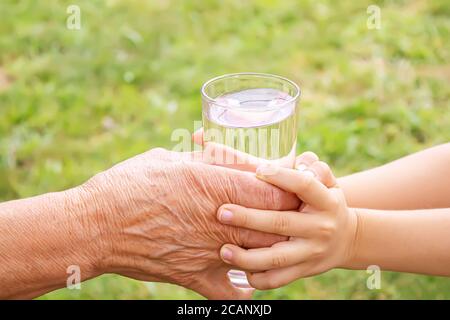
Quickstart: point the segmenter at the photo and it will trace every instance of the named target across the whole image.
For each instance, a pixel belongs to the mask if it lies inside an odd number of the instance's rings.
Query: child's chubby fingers
[[[297,157],[296,160],[295,168],[300,171],[308,170],[313,172],[320,181],[325,185],[330,188],[336,186],[336,180],[332,171],[328,165],[324,162],[319,160],[319,157],[315,153],[310,151],[306,151]]]
[[[232,204],[225,204],[220,207],[217,213],[218,220],[222,223],[238,227],[260,231],[267,233],[289,236],[307,238],[314,235],[315,230],[317,230],[320,222],[315,215],[306,214],[297,212],[262,210],[250,208]]]
[[[269,165],[264,165],[257,168],[256,174],[258,178],[274,185],[284,190],[295,194],[307,204],[319,209],[326,210],[334,208],[337,204],[337,200],[334,194],[316,177],[315,173],[309,170],[304,170],[302,171]]]
[[[337,183],[337,181],[328,164],[322,161],[315,161],[309,166],[304,170],[309,170],[313,172],[316,176],[323,184],[329,188],[336,187]]]
[[[297,157],[296,160],[295,166],[296,168],[301,170],[309,166],[315,162],[319,160],[319,158],[315,153],[310,151],[306,151]]]
[[[269,248],[245,249],[232,244],[223,245],[220,251],[220,255],[223,261],[240,269],[253,272],[269,270],[281,268],[298,264],[308,259],[313,255],[313,252],[305,242],[300,240],[298,241],[290,241],[280,242]]]

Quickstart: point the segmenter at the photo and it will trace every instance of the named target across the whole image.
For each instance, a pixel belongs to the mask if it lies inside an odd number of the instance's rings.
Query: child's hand
[[[225,224],[271,233],[289,236],[289,240],[277,243],[268,248],[246,249],[228,243],[222,247],[220,253],[223,261],[247,272],[248,282],[256,289],[271,289],[285,285],[297,279],[318,274],[343,265],[350,257],[353,251],[353,244],[357,228],[357,217],[355,212],[347,207],[343,192],[337,185],[336,180],[328,166],[316,158],[311,157],[312,153],[307,153],[306,159],[301,166],[297,161],[298,170],[265,166],[257,168],[257,176],[261,179],[285,190],[296,194],[306,204],[297,212],[282,212],[253,209],[231,204],[222,205],[218,212],[218,219]]]

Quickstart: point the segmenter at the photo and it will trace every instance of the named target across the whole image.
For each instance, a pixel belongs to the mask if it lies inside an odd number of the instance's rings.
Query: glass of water
[[[259,163],[271,163],[281,166],[293,168],[295,164],[297,133],[297,113],[300,89],[294,82],[280,76],[256,73],[237,73],[220,76],[207,81],[202,88],[202,101],[203,123],[204,130],[203,139],[204,146],[211,143],[215,144],[215,163],[222,161],[229,165],[239,165],[243,163],[232,163],[238,161],[249,161]],[[230,270],[229,275],[230,279],[235,286],[242,287],[249,287],[244,273],[237,270]],[[231,151],[241,156],[228,157]],[[218,155],[218,150],[224,150],[222,154]]]

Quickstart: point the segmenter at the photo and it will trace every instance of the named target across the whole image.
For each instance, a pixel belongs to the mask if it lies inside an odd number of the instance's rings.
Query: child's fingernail
[[[256,171],[256,175],[261,177],[273,175],[277,173],[277,169],[275,166],[267,165],[263,165],[259,167],[258,167]]]
[[[296,169],[301,172],[307,169],[307,166],[304,164],[299,164]]]
[[[222,209],[220,215],[220,221],[225,222],[231,222],[232,218],[233,218],[233,214],[230,210],[224,209]]]
[[[226,248],[223,248],[221,252],[221,257],[222,255],[223,260],[227,261],[231,261],[232,257],[232,251],[229,249],[225,247]]]

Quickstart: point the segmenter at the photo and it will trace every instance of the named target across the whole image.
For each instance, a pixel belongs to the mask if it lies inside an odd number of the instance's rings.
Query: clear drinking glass
[[[223,161],[224,164],[237,166],[255,163],[271,163],[281,166],[294,168],[295,159],[297,132],[297,113],[300,90],[295,83],[285,78],[275,75],[255,73],[238,73],[220,76],[207,81],[202,87],[202,106],[204,134],[203,138],[204,146],[213,144],[215,163]],[[249,286],[244,272],[236,270],[230,270],[229,275],[230,279],[235,286],[242,287]]]

